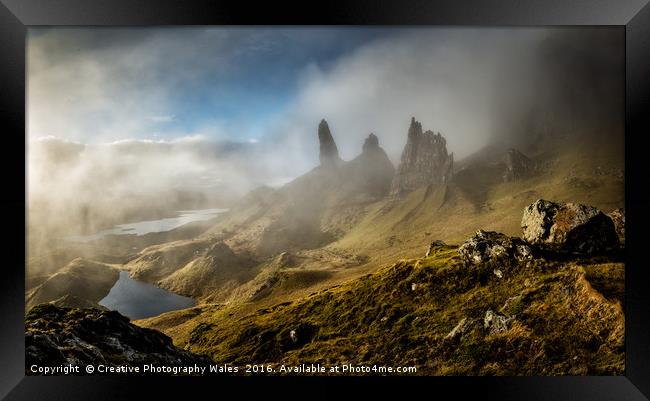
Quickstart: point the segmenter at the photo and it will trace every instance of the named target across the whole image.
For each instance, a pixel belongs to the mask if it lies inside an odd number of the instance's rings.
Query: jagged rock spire
[[[363,152],[365,152],[370,151],[375,149],[379,149],[379,144],[378,137],[372,133],[370,133],[370,134],[366,139],[363,145]]]
[[[325,119],[322,119],[318,127],[318,134],[320,145],[320,154],[319,156],[321,165],[324,166],[334,165],[338,164],[341,160],[339,156],[338,149],[334,140],[332,136],[328,125]]]
[[[396,196],[413,190],[426,185],[439,185],[447,182],[452,178],[453,164],[453,154],[447,154],[446,139],[440,134],[429,130],[423,132],[421,123],[417,121],[412,117],[407,137],[407,142],[402,153],[400,163],[391,186],[391,195]]]

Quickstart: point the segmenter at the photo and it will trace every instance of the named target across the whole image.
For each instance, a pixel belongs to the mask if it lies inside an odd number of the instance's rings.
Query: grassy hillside
[[[52,275],[27,293],[26,300],[26,311],[36,305],[53,301],[58,304],[81,307],[93,306],[97,307],[96,303],[106,296],[119,277],[119,270],[113,266],[93,261],[77,258],[68,264],[58,272]]]
[[[439,247],[429,258],[404,260],[373,273],[293,302],[287,302],[254,311],[236,305],[203,307],[200,312],[181,312],[139,322],[143,326],[159,328],[175,337],[178,343],[193,352],[209,354],[216,362],[245,363],[344,363],[418,366],[418,374],[455,375],[491,375],[622,374],[624,359],[623,333],[624,319],[622,308],[623,264],[619,261],[600,258],[553,261],[538,259],[525,265],[499,266],[504,274],[502,278],[495,276],[492,265],[466,266],[458,259],[456,247]],[[489,309],[509,322],[501,332],[484,328],[484,319]],[[471,323],[462,336],[445,338],[464,319]]]

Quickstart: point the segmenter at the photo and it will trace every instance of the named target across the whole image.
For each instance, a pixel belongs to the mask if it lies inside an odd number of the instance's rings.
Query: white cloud
[[[161,123],[167,123],[171,122],[175,120],[175,116],[173,115],[161,115],[157,116],[150,116],[149,119],[154,122]]]

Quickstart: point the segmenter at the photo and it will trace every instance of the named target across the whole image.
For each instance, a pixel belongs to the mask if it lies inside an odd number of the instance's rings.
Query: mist
[[[443,134],[448,148],[459,160],[492,143],[519,147],[550,138],[582,135],[619,137],[622,144],[623,114],[623,29],[613,28],[374,28],[359,28],[364,36],[324,61],[302,49],[345,41],[347,33],[334,28],[228,29],[115,29],[106,31],[53,29],[31,32],[28,41],[28,216],[31,231],[59,235],[87,233],[130,219],[144,219],[187,208],[226,207],[250,190],[262,185],[278,186],[318,166],[317,125],[323,117],[328,121],[342,158],[349,161],[360,153],[364,138],[374,132],[394,164],[399,161],[411,116],[422,122],[424,128]],[[254,76],[267,74],[266,81],[249,82],[236,71],[245,64]],[[280,64],[267,72],[264,61]],[[294,61],[273,62],[284,57]],[[235,92],[228,85],[241,85]]]

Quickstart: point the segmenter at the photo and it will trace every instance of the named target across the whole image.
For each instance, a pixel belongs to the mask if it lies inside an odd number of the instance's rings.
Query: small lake
[[[139,319],[156,316],[162,313],[187,308],[196,305],[196,301],[190,297],[181,296],[160,288],[154,285],[132,279],[126,271],[121,271],[118,281],[114,285],[107,296],[98,302],[99,304],[111,310],[115,310],[132,319]]]
[[[192,222],[209,220],[229,210],[227,209],[212,208],[214,209],[206,209],[178,211],[178,216],[154,220],[129,223],[117,225],[112,228],[103,230],[91,235],[79,236],[70,236],[65,239],[77,242],[88,242],[97,240],[109,235],[124,235],[128,234],[143,235],[149,233],[169,231]]]

